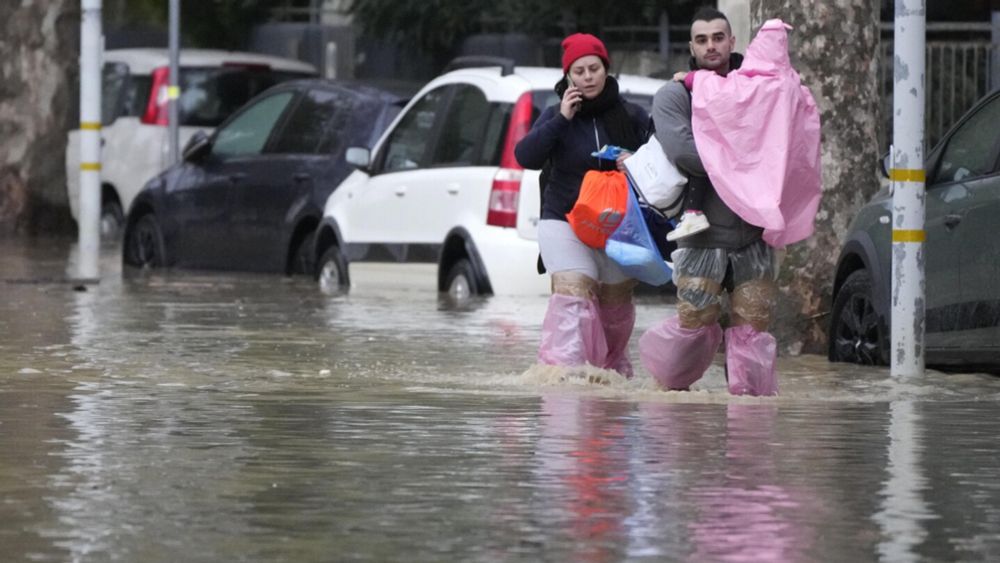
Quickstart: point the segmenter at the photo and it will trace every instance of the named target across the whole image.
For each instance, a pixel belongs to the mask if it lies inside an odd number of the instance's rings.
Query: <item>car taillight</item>
[[[487,221],[488,225],[504,227],[516,227],[519,192],[524,168],[518,164],[514,155],[514,147],[530,131],[532,111],[532,92],[526,92],[515,102],[501,156],[500,166],[494,178],[490,195]]]
[[[167,126],[168,124],[168,101],[169,71],[169,67],[158,67],[152,71],[151,91],[146,109],[140,121],[145,124]]]

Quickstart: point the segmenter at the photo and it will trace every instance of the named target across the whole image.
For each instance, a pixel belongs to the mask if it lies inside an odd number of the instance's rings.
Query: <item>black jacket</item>
[[[546,108],[534,124],[531,130],[515,147],[515,155],[519,164],[528,169],[542,169],[551,159],[546,186],[542,186],[542,208],[541,219],[551,219],[566,220],[566,215],[572,208],[578,196],[583,177],[588,170],[615,170],[615,162],[596,158],[590,154],[611,142],[599,118],[591,117],[584,118],[578,115],[569,120],[562,116],[558,104]],[[640,106],[622,100],[640,139],[647,139],[648,115]]]

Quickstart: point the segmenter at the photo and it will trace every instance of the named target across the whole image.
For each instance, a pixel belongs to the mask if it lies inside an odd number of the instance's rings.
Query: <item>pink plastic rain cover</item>
[[[788,54],[787,26],[779,19],[767,20],[748,48],[742,66],[723,77],[711,71],[700,71],[695,74],[692,96],[692,127],[699,155],[719,196],[735,212],[747,222],[764,228],[763,239],[776,249],[804,239],[812,235],[821,192],[820,143],[820,119],[813,97],[791,65]]]

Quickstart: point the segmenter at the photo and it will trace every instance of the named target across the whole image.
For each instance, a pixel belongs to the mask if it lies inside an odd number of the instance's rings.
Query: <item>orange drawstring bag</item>
[[[608,239],[623,220],[628,206],[628,189],[626,176],[620,171],[601,171],[591,170],[585,174],[576,203],[566,217],[570,225],[579,239],[590,247],[603,250]]]

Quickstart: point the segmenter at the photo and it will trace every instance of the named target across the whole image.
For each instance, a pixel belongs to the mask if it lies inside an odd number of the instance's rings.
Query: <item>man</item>
[[[768,331],[775,294],[775,262],[773,249],[762,241],[762,229],[745,222],[721,200],[710,181],[696,149],[691,124],[692,111],[690,94],[681,82],[673,81],[661,88],[654,98],[652,112],[657,138],[669,159],[689,178],[688,190],[700,193],[702,211],[711,227],[678,240],[678,249],[672,255],[678,300],[677,315],[648,330],[640,339],[640,354],[643,364],[663,388],[682,391],[702,377],[723,339],[723,330],[719,324],[722,290],[730,293],[730,326],[725,331],[727,379],[732,394],[777,395],[776,360],[776,341]],[[712,70],[723,76],[741,65],[742,55],[733,52],[735,41],[726,15],[714,9],[704,8],[695,14],[692,22],[690,48],[692,70]]]

